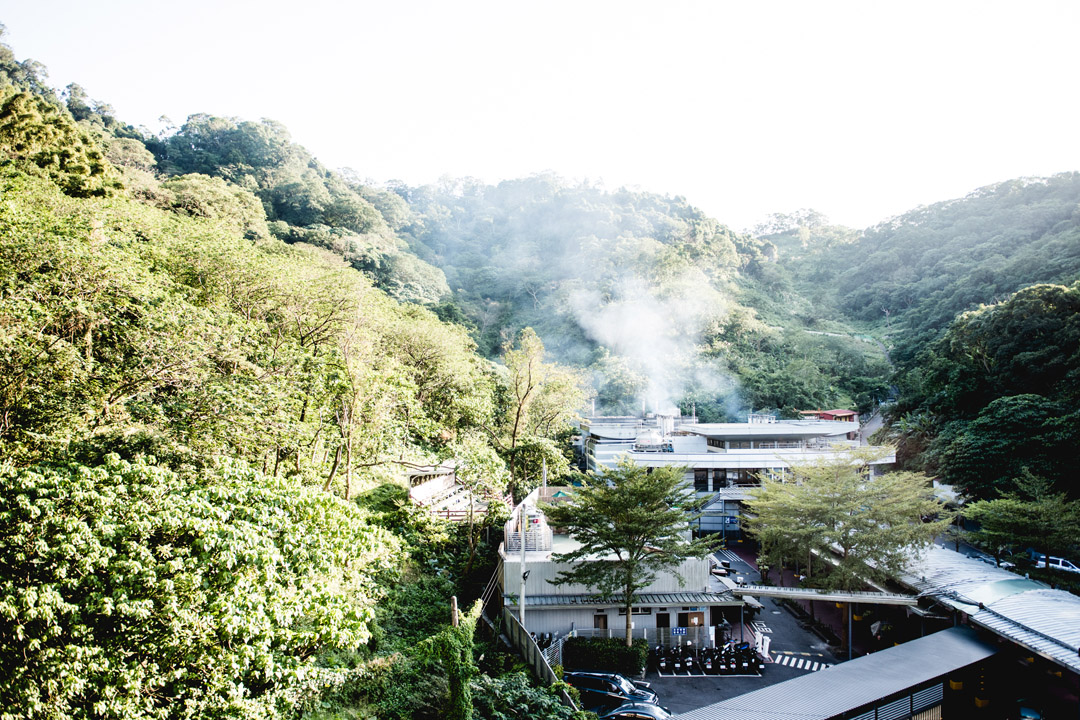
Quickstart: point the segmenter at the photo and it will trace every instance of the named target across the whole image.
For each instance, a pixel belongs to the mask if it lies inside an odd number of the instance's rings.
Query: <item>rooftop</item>
[[[679,715],[678,720],[823,720],[846,714],[947,675],[955,671],[989,658],[997,652],[995,647],[979,640],[969,628],[955,627],[891,648]],[[895,717],[908,717],[907,713]]]
[[[971,623],[986,628],[1003,637],[1074,672],[1080,671],[1080,598],[1065,591],[1052,589],[1042,583],[964,556],[945,548],[934,546],[925,552],[900,580],[908,586],[948,607],[966,613]]]

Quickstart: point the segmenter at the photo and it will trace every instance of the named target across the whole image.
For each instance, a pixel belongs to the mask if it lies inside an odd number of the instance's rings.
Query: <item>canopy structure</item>
[[[891,648],[679,715],[676,720],[826,720],[842,717],[853,717],[857,711],[866,711],[865,717],[874,718],[876,708],[905,711],[900,714],[878,713],[879,717],[907,717],[938,704],[942,701],[944,677],[984,661],[996,654],[997,648],[977,638],[975,631],[969,628],[955,627]]]

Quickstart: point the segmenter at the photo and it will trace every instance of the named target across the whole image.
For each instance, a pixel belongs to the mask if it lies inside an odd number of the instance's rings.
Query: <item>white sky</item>
[[[46,64],[54,88],[77,81],[91,97],[112,104],[120,120],[157,129],[161,114],[178,124],[194,112],[283,122],[298,141],[331,168],[351,167],[367,178],[423,184],[446,174],[493,181],[551,170],[563,175],[682,196],[734,228],[746,228],[770,214],[811,206],[840,223],[862,228],[922,204],[962,196],[979,186],[1020,176],[1080,170],[1080,53],[1080,2],[961,1],[742,2],[382,0],[277,2],[123,0],[0,0],[0,18],[16,57]]]

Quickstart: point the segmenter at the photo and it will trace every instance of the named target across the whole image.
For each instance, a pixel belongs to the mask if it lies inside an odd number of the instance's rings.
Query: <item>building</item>
[[[418,506],[425,507],[432,515],[454,522],[468,522],[471,518],[475,520],[486,515],[492,502],[498,499],[510,506],[511,502],[509,497],[487,497],[476,494],[460,483],[457,477],[457,464],[451,460],[441,464],[418,467],[409,470],[407,474],[410,502]]]
[[[997,714],[980,713],[990,695],[979,695],[988,677],[1007,677],[996,657],[999,648],[968,628],[956,627],[895,647],[679,715],[678,720],[860,720],[939,720],[944,717],[1002,717]]]
[[[570,497],[573,488],[545,488],[534,491],[516,508],[504,528],[504,539],[499,549],[501,567],[499,579],[504,605],[520,618],[522,604],[525,610],[522,624],[533,634],[549,633],[560,636],[570,633],[621,636],[625,627],[625,612],[621,596],[603,600],[590,588],[579,585],[555,585],[549,582],[568,566],[554,559],[556,554],[569,552],[578,547],[573,538],[550,527],[542,510],[542,504],[559,502]],[[668,643],[671,628],[687,628],[686,637],[696,643],[711,644],[715,626],[724,626],[728,614],[737,621],[745,600],[734,597],[727,584],[712,576],[710,557],[685,560],[678,571],[682,581],[674,574],[662,574],[651,585],[639,592],[633,610],[634,636],[648,638],[651,643]]]
[[[581,449],[588,471],[599,472],[626,457],[639,465],[650,467],[675,465],[687,467],[687,483],[692,483],[698,497],[707,501],[697,527],[700,532],[719,533],[736,538],[741,537],[741,502],[748,497],[747,492],[767,478],[783,478],[793,465],[824,460],[859,445],[849,420],[823,420],[819,419],[777,420],[773,416],[752,415],[747,423],[698,423],[697,419],[677,416],[651,415],[643,417],[594,417],[581,422]],[[873,465],[878,470],[895,461],[895,455],[888,448],[879,448],[881,457]]]

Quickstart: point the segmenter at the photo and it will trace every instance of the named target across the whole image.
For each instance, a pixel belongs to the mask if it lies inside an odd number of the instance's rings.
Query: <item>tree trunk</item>
[[[328,478],[323,487],[323,491],[330,491],[334,477],[339,466],[342,455],[342,445],[338,444],[333,464],[329,473]]]
[[[346,477],[345,500],[348,501],[351,497],[352,475],[352,445],[351,426],[350,429],[346,444]]]

